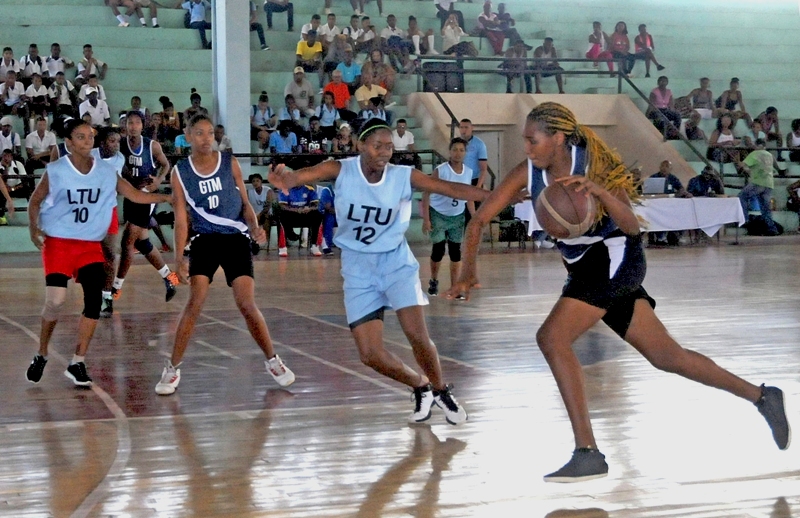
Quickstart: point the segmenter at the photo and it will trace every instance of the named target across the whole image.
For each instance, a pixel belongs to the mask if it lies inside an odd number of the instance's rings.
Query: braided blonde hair
[[[560,132],[565,134],[567,143],[575,145],[585,145],[587,151],[588,171],[587,176],[590,180],[609,191],[623,190],[633,202],[638,200],[635,181],[632,172],[626,167],[618,153],[612,149],[590,128],[577,122],[575,116],[566,106],[553,102],[545,102],[534,108],[527,117],[528,123],[538,123],[543,130],[551,135]],[[599,204],[595,224],[607,213],[603,205]]]

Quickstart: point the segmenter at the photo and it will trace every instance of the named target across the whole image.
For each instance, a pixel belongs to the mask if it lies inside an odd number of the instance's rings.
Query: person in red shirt
[[[334,70],[331,75],[332,79],[323,89],[323,93],[329,93],[333,94],[334,100],[334,105],[339,112],[341,120],[350,121],[356,118],[356,114],[348,109],[351,97],[349,86],[342,81],[342,72],[338,70]]]

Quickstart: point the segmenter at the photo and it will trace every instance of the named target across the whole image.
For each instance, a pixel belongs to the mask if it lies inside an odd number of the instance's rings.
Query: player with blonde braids
[[[756,386],[728,372],[703,355],[683,348],[672,338],[654,312],[655,302],[642,287],[646,269],[638,220],[631,207],[635,181],[618,156],[590,129],[578,123],[572,113],[563,105],[547,102],[538,106],[528,115],[523,135],[527,159],[512,170],[486,200],[468,225],[460,279],[445,295],[449,298],[469,295],[469,290],[478,283],[476,258],[482,229],[524,189],[529,190],[533,203],[548,184],[558,182],[594,197],[600,213],[594,226],[579,238],[560,240],[557,244],[569,274],[560,297],[537,333],[536,340],[552,372],[567,410],[575,439],[575,448],[571,460],[560,469],[543,477],[549,482],[573,482],[607,476],[608,468],[604,455],[598,450],[590,420],[581,365],[572,349],[575,340],[601,320],[645,357],[655,367],[728,392],[754,403],[771,428],[773,438],[780,449],[788,448],[790,433],[781,390],[775,387]]]

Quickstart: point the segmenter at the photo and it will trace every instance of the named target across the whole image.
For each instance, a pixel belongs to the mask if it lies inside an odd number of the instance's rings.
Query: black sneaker
[[[100,312],[100,316],[107,318],[113,316],[113,298],[103,298]]]
[[[74,364],[69,365],[64,373],[66,377],[70,378],[76,386],[90,387],[92,385],[92,381],[87,372],[84,362],[79,362]]]
[[[585,481],[605,477],[608,473],[608,466],[605,461],[605,457],[599,450],[592,448],[578,448],[574,450],[573,455],[570,461],[557,471],[544,476],[544,481],[549,482],[568,483]]]
[[[38,383],[42,376],[47,360],[42,355],[36,354],[33,359],[27,370],[26,377],[28,381],[34,383]]]
[[[463,423],[468,420],[468,415],[464,408],[462,407],[451,393],[452,385],[446,385],[442,391],[433,390],[434,403],[444,411],[447,422],[452,425],[457,425]]]
[[[180,283],[178,276],[175,272],[171,272],[168,276],[163,279],[165,286],[166,290],[166,294],[165,298],[166,302],[170,302],[177,292],[177,287]]]
[[[427,291],[430,296],[437,296],[438,294],[438,280],[433,279],[429,279],[429,286]]]
[[[755,404],[758,410],[766,420],[772,432],[773,438],[779,449],[784,450],[789,447],[791,439],[791,433],[789,424],[786,416],[784,398],[782,390],[776,387],[769,387],[762,384],[761,387],[762,395]]]
[[[409,417],[409,422],[414,423],[420,423],[429,419],[431,415],[431,408],[434,403],[434,398],[432,385],[429,382],[427,385],[414,388],[412,394],[412,399],[415,403],[414,411]]]

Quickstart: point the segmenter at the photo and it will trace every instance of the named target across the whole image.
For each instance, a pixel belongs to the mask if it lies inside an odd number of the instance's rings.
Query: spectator
[[[321,25],[317,31],[318,33],[318,38],[323,47],[323,49],[327,51],[329,47],[333,44],[335,38],[342,33],[341,29],[336,26],[336,14],[328,13],[326,20],[326,24]]]
[[[330,141],[322,130],[319,117],[313,115],[309,120],[309,129],[302,134],[299,139],[299,152],[301,153],[322,155],[328,152],[328,145]],[[305,157],[303,162],[305,168],[319,163],[322,159]]]
[[[685,123],[684,127],[685,135],[688,140],[699,141],[706,141],[706,136],[703,130],[698,126],[702,116],[695,110],[693,110],[689,118]]]
[[[250,116],[251,131],[250,138],[251,141],[259,141],[261,149],[265,149],[271,133],[276,130],[278,120],[277,115],[273,109],[269,106],[269,98],[266,91],[262,91],[257,104],[252,106]]]
[[[421,171],[422,165],[419,155],[415,153],[415,144],[414,135],[409,131],[407,131],[407,123],[406,119],[397,119],[396,128],[392,132],[392,139],[394,150],[392,162],[401,165],[409,165]]]
[[[671,171],[671,162],[667,160],[663,160],[659,167],[659,171],[651,176],[653,178],[665,178],[664,189],[664,194],[670,194],[680,198],[690,198],[693,196],[684,187],[682,183]],[[670,232],[653,232],[649,233],[648,238],[650,244],[661,245],[678,246],[682,232],[668,231]]]
[[[394,88],[396,74],[394,69],[384,62],[384,57],[383,52],[379,49],[375,49],[370,52],[370,58],[362,67],[362,83],[367,84],[365,79],[368,75],[371,79],[371,84],[375,84],[381,87],[387,91],[386,96],[390,96]]]
[[[384,108],[383,98],[379,96],[370,98],[366,107],[360,114],[359,118],[362,120],[362,124],[371,119],[377,118],[382,120],[388,124],[389,122],[389,117]]]
[[[65,79],[64,72],[58,71],[55,76],[55,80],[51,85],[48,91],[51,105],[51,110],[55,118],[66,116],[75,117],[76,113],[75,109],[77,94],[76,90],[72,83]]]
[[[268,29],[273,29],[273,13],[287,12],[287,18],[288,32],[293,32],[293,18],[294,14],[293,9],[293,3],[288,0],[265,0],[264,9],[266,14]]]
[[[284,95],[292,95],[297,107],[305,117],[313,115],[315,109],[314,98],[315,89],[311,85],[311,84],[305,77],[305,68],[299,65],[294,68],[293,75],[293,81],[287,84],[284,90]]]
[[[119,22],[119,27],[127,27],[130,25],[129,20],[130,15],[135,11],[136,7],[133,0],[105,0],[105,4],[111,8],[113,14]],[[119,10],[120,5],[126,7],[127,11],[124,16]]]
[[[342,81],[342,71],[338,69],[332,73],[332,81],[326,85],[323,91],[323,103],[326,94],[330,94],[333,99],[335,108],[337,109],[339,118],[346,121],[352,121],[357,115],[348,109],[351,96],[349,86]],[[347,53],[352,57],[352,52]]]
[[[143,8],[148,8],[151,19],[152,28],[160,28],[157,17],[157,5],[155,1],[151,0],[132,0],[134,4],[135,10],[142,27],[146,27],[146,21],[143,14]]]
[[[5,47],[3,50],[3,56],[0,62],[0,78],[6,78],[8,71],[12,71],[16,74],[20,73],[21,69],[20,65],[18,61],[14,59],[13,54],[13,50],[9,47]]]
[[[330,75],[337,68],[340,63],[344,62],[347,50],[350,49],[346,36],[340,34],[335,36],[333,43],[327,48],[327,52],[324,61],[324,72]],[[352,58],[352,49],[350,52]]]
[[[440,19],[442,28],[443,28],[450,15],[455,15],[457,20],[458,26],[463,29],[465,27],[463,14],[462,12],[454,9],[455,5],[455,0],[434,0],[437,11],[436,16]]]
[[[355,50],[357,52],[364,52],[368,54],[374,49],[379,46],[379,39],[374,25],[372,25],[369,17],[365,16],[361,20],[361,29],[362,27],[361,41],[356,45]]]
[[[789,159],[791,162],[800,163],[800,119],[794,119],[791,123],[791,132],[786,135],[786,145],[789,149]]]
[[[324,78],[324,66],[322,60],[322,46],[316,39],[318,33],[314,30],[310,30],[307,34],[307,39],[299,41],[296,48],[296,60],[295,67],[301,67],[306,73],[313,72],[317,72],[319,79],[319,88],[323,88]],[[301,102],[298,97],[298,104]]]
[[[0,107],[0,115],[7,115],[9,114],[18,116],[24,123],[24,132],[26,136],[29,131],[27,121],[30,115],[29,109],[25,100],[24,89],[22,84],[16,81],[16,74],[12,69],[7,72],[5,83],[0,84],[0,102],[3,104]]]
[[[406,38],[407,33],[396,25],[396,19],[395,15],[391,14],[387,17],[387,27],[381,31],[381,45],[386,51],[390,64],[399,72],[409,71],[414,66],[409,59],[409,55],[413,50],[413,44]]]
[[[278,197],[280,209],[278,213],[279,233],[279,257],[288,257],[288,252],[286,242],[288,238],[296,237],[292,228],[308,228],[310,236],[309,245],[309,251],[311,255],[318,256],[322,255],[317,243],[322,217],[318,209],[319,201],[314,186],[301,185],[290,189],[288,193],[279,192]]]
[[[278,130],[272,133],[269,140],[270,153],[273,155],[280,154],[290,154],[298,152],[298,142],[296,134],[292,131],[293,127],[291,121],[282,120],[278,125]],[[273,157],[273,163],[283,163],[287,161],[279,157]]]
[[[321,18],[319,14],[313,14],[311,18],[309,23],[303,24],[301,28],[301,41],[307,41],[308,37],[308,32],[313,30],[313,31],[317,32],[321,24]]]
[[[730,82],[730,89],[723,92],[721,96],[715,101],[718,116],[727,115],[731,117],[731,124],[734,128],[739,119],[744,119],[749,127],[752,125],[752,119],[747,112],[744,102],[742,93],[739,89],[739,78],[733,77]]]
[[[7,149],[11,149],[15,157],[20,158],[21,156],[21,140],[20,135],[12,131],[13,119],[9,116],[0,117],[0,151]]]
[[[13,216],[14,208],[12,197],[23,198],[29,198],[32,192],[28,190],[22,179],[27,175],[24,165],[14,157],[13,152],[9,149],[3,149],[0,158],[0,177],[5,186],[8,196],[4,195],[0,202],[0,215],[5,217],[7,211],[9,216]],[[2,219],[0,219],[0,224],[2,224]]]
[[[467,141],[466,155],[464,159],[464,163],[472,172],[472,185],[481,188],[487,188],[486,182],[488,178],[488,155],[485,143],[479,138],[473,134],[473,125],[471,120],[465,118],[460,121],[459,130],[461,138]]]
[[[214,129],[214,140],[212,144],[212,148],[214,151],[225,152],[232,152],[232,144],[230,139],[225,133],[225,128],[222,124],[217,124]]]
[[[93,88],[86,89],[87,99],[79,105],[79,113],[82,118],[88,114],[91,118],[90,125],[97,127],[110,125],[110,114],[108,106],[106,102],[98,99],[97,90]]]
[[[532,93],[531,75],[526,72],[527,66],[527,51],[533,49],[521,39],[511,40],[509,47],[505,53],[507,60],[501,63],[500,67],[502,71],[501,74],[506,76],[507,82],[507,86],[506,93],[513,93],[513,89],[512,84],[514,79],[522,77],[528,94]]]
[[[772,218],[771,205],[772,191],[774,187],[774,179],[773,175],[774,165],[773,156],[765,149],[766,141],[760,139],[756,141],[757,149],[753,151],[739,164],[740,168],[749,178],[749,183],[742,188],[738,195],[745,215],[749,213],[751,202],[757,199],[762,217],[767,227],[767,235],[778,235],[779,231]]]
[[[787,186],[787,191],[788,195],[786,208],[790,211],[794,212],[800,216],[800,179]]]
[[[181,5],[182,8],[187,10],[189,14],[189,28],[198,30],[201,42],[201,48],[206,49],[211,49],[211,44],[207,39],[206,30],[211,30],[211,23],[206,20],[206,9],[210,9],[212,4],[207,0],[186,0]]]
[[[598,68],[599,64],[599,60],[607,60],[607,66],[613,77],[614,68],[613,55],[610,49],[612,45],[610,37],[602,29],[601,22],[595,21],[593,24],[593,31],[588,37],[589,45],[585,57],[594,60],[593,67]]]
[[[176,138],[174,143],[175,153],[177,155],[187,155],[191,153],[191,144],[186,137],[185,133],[180,133]]]
[[[646,72],[645,77],[650,77],[650,66],[651,62],[656,64],[658,72],[665,69],[665,67],[659,64],[654,54],[654,41],[651,35],[647,32],[645,23],[638,26],[639,33],[634,40],[635,50],[634,59],[645,60]]]
[[[493,49],[495,55],[501,55],[503,52],[503,48],[505,37],[505,32],[500,28],[501,23],[496,14],[491,11],[492,3],[488,0],[483,3],[483,10],[477,19],[477,24],[476,28],[481,36],[486,37]]]
[[[621,72],[629,76],[632,70],[635,59],[635,55],[630,53],[630,42],[628,36],[627,24],[623,21],[619,21],[615,26],[615,30],[610,39],[611,43],[611,50],[613,58],[620,62]]]
[[[134,95],[131,99],[131,106],[125,111],[126,115],[129,112],[136,112],[140,114],[142,120],[145,127],[150,124],[151,114],[147,108],[142,106],[142,102],[140,97],[138,95]]]
[[[741,141],[734,137],[731,127],[732,122],[731,117],[727,115],[722,115],[717,121],[717,126],[714,132],[710,136],[708,144],[707,159],[719,162],[720,164],[729,163],[738,163],[740,159],[740,155],[738,150],[733,148],[740,145]]]
[[[361,83],[362,67],[353,60],[354,50],[349,46],[344,49],[344,60],[336,66],[336,71],[340,71],[341,81],[346,84],[350,95],[353,95]],[[340,96],[337,92],[333,92],[336,94],[337,108],[341,109],[346,108],[349,102],[349,97]],[[335,74],[332,73],[331,78],[335,82]]]
[[[174,142],[178,135],[183,132],[180,117],[176,112],[173,104],[167,96],[160,96],[159,101],[162,106],[161,118],[164,125],[167,129],[170,141]]]
[[[28,100],[31,117],[36,117],[40,116],[46,118],[48,113],[50,110],[50,105],[48,101],[48,89],[43,85],[41,75],[38,73],[33,73],[31,85],[26,89],[25,96]]]
[[[521,39],[521,37],[515,28],[515,21],[505,9],[505,3],[498,3],[498,12],[496,14],[497,19],[500,23],[499,28],[504,31],[506,38],[512,40]]]
[[[36,130],[27,135],[25,142],[26,153],[28,158],[25,164],[25,167],[28,175],[33,175],[35,170],[44,168],[48,162],[49,163],[52,151],[57,145],[56,138],[54,134],[47,129],[47,119],[39,116],[36,120]],[[33,187],[33,181],[29,185],[32,193]]]
[[[556,49],[553,45],[553,39],[549,37],[544,39],[542,46],[536,48],[534,52],[534,58],[543,58],[547,61],[535,61],[533,65],[535,72],[534,81],[535,79],[535,93],[541,94],[540,85],[541,78],[555,76],[560,95],[564,94],[562,74],[563,69],[559,65],[556,59],[558,57]]]
[[[669,139],[676,139],[681,123],[681,119],[680,115],[674,108],[674,98],[670,89],[667,88],[669,81],[666,76],[660,76],[657,81],[658,86],[652,90],[649,96],[649,100],[652,105],[648,108],[647,116],[659,130]],[[659,116],[659,112],[672,123],[672,126],[665,124],[663,117]]]
[[[724,195],[724,188],[720,179],[715,170],[711,166],[706,166],[703,170],[700,175],[691,178],[688,184],[687,190],[692,196],[701,197],[712,197]]]
[[[335,197],[333,190],[329,187],[324,187],[320,190],[319,197],[319,209],[322,216],[322,232],[323,242],[322,255],[330,255],[334,252],[332,251],[334,230],[336,226]]]
[[[266,43],[263,26],[258,20],[258,11],[254,1],[249,2],[250,9],[249,28],[250,32],[256,32],[259,39],[260,45],[261,50],[269,50],[270,48]]]
[[[359,4],[357,0],[350,0],[350,4],[356,16],[360,15]],[[325,5],[324,10],[325,14],[331,14],[332,0],[325,0],[324,5]]]
[[[99,80],[103,80],[107,72],[107,64],[95,58],[93,54],[93,49],[91,44],[86,44],[83,48],[83,57],[77,66],[77,74],[75,80],[75,85],[80,87],[83,83],[87,82],[90,75],[96,75]]]
[[[333,147],[332,152],[337,153],[348,153],[356,151],[356,140],[353,135],[351,126],[347,123],[343,123],[339,127],[338,133],[333,140]]]
[[[779,126],[779,116],[777,108],[773,106],[769,106],[766,110],[757,116],[755,120],[759,122],[766,135],[766,142],[775,142],[778,148],[783,147],[783,136],[780,131]],[[782,150],[779,150],[777,154],[777,161],[783,161]]]
[[[377,96],[383,96],[384,100],[388,99],[389,94],[386,89],[376,84],[372,84],[372,78],[371,74],[362,75],[362,86],[357,89],[355,93],[355,97],[361,110],[367,109],[370,99],[371,99]]]
[[[273,220],[273,206],[277,200],[277,196],[273,190],[263,185],[263,177],[257,173],[249,175],[249,185],[247,188],[248,200],[257,217],[258,223],[265,231],[266,235],[266,244],[265,249],[269,250],[270,237]]]
[[[754,120],[747,133],[742,139],[743,144],[750,149],[756,149],[755,143],[758,139],[762,139],[766,141],[766,135],[762,128],[761,122],[758,120]]]
[[[326,90],[323,94],[322,104],[316,108],[315,116],[318,118],[323,134],[328,141],[332,141],[337,133],[337,126],[340,120],[340,115],[338,110],[335,105],[335,100],[334,93]]]
[[[81,86],[78,94],[78,98],[80,102],[86,101],[86,91],[90,88],[94,88],[97,92],[99,100],[107,101],[107,99],[104,88],[99,83],[98,79],[96,75],[93,74],[89,76],[87,83],[86,83]]]
[[[459,57],[464,55],[477,56],[479,52],[475,48],[473,42],[462,42],[461,38],[467,35],[458,23],[457,17],[453,14],[446,20],[441,32],[443,39],[443,54],[448,55],[455,55]]]
[[[700,87],[692,90],[688,95],[691,101],[693,110],[699,114],[702,119],[710,119],[716,117],[716,110],[714,106],[713,96],[712,92],[708,89],[710,81],[707,77],[700,78]]]
[[[349,44],[355,49],[360,41],[359,38],[363,35],[363,31],[361,27],[360,16],[357,14],[353,14],[350,19],[350,25],[346,27],[342,30],[342,34],[346,37]]]
[[[61,49],[59,43],[53,43],[51,46],[51,53],[45,60],[45,84],[49,86],[54,82],[58,72],[63,72],[68,68],[75,66],[74,62],[68,58],[61,56]]]
[[[170,134],[169,128],[164,124],[161,112],[156,112],[150,116],[149,123],[142,131],[142,136],[143,136],[161,144],[162,149],[165,154],[172,154],[174,150],[174,142]],[[124,118],[120,120],[120,127],[125,127]]]
[[[298,107],[294,95],[290,94],[285,96],[285,106],[279,111],[278,120],[281,121],[287,121],[293,132],[303,131],[305,124],[303,120],[304,114]],[[280,121],[277,128],[280,129]]]
[[[29,53],[21,58],[19,65],[20,65],[19,80],[26,88],[32,84],[34,74],[42,75],[46,69],[44,62],[38,52],[38,45],[34,43],[29,45]]]
[[[183,119],[182,124],[184,128],[190,119],[198,114],[210,115],[207,109],[201,105],[202,101],[201,96],[197,92],[196,88],[191,88],[190,93],[190,106],[186,109],[184,111],[182,115]]]
[[[434,33],[432,29],[430,29],[423,31],[419,29],[417,19],[413,16],[409,16],[408,21],[408,27],[407,36],[413,46],[413,52],[418,56],[425,54],[428,55],[438,55],[438,53],[434,47]]]

